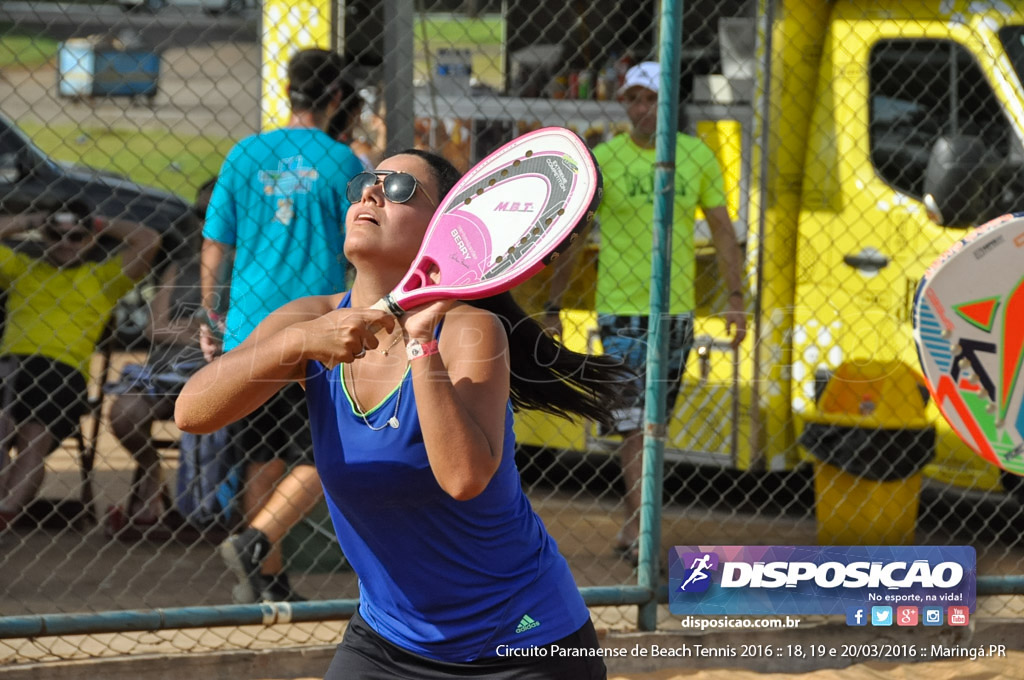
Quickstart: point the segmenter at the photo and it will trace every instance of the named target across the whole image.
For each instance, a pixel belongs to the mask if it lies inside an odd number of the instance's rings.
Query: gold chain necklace
[[[399,340],[403,338],[403,333],[400,331],[390,345],[386,348],[382,350],[378,348],[373,350],[378,352],[387,357],[390,350],[395,347]]]
[[[351,363],[343,364],[349,366],[349,375],[351,387],[351,394],[352,400],[362,419],[366,426],[373,431],[378,432],[383,430],[388,427],[396,430],[400,425],[397,415],[399,410],[405,375],[405,370],[403,372],[396,396],[396,402],[393,414],[383,426],[379,427],[375,427],[370,424],[363,409],[359,403],[356,393],[354,374],[354,370]],[[386,357],[386,349],[384,352]]]

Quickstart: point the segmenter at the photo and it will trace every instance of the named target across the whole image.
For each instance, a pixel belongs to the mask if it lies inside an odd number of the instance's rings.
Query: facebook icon
[[[847,626],[866,626],[867,622],[866,607],[847,607]]]

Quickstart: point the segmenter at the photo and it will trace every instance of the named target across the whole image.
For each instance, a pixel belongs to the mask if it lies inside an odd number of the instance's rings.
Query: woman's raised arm
[[[419,416],[428,458],[435,477],[441,487],[456,500],[468,500],[480,494],[487,486],[501,462],[510,380],[507,338],[501,324],[491,313],[461,304],[446,314],[438,352],[412,360],[412,376]],[[429,344],[430,333],[408,321],[405,327],[411,338]]]

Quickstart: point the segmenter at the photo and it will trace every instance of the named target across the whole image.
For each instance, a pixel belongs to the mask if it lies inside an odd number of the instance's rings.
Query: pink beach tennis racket
[[[570,244],[593,217],[602,195],[602,178],[590,151],[577,135],[563,128],[545,128],[520,136],[487,156],[464,175],[443,200],[429,224],[420,249],[408,273],[394,290],[372,306],[399,316],[412,307],[444,299],[476,299],[504,292],[534,275]],[[432,271],[439,279],[431,281]]]
[[[925,378],[937,406],[957,434],[981,457],[1007,471],[1024,476],[1024,375],[1024,213],[1001,216],[979,227],[943,254],[926,272],[918,288],[914,306],[914,337]]]

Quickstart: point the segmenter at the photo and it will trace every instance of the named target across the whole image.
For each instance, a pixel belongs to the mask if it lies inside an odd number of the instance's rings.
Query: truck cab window
[[[940,137],[955,135],[979,136],[991,151],[1006,159],[1020,155],[1020,147],[993,91],[980,68],[965,48],[950,41],[915,40],[888,40],[879,42],[872,48],[869,65],[869,126],[871,160],[879,176],[893,188],[919,199],[923,196],[924,175],[932,147]]]
[[[1002,43],[1018,77],[1022,84],[1024,84],[1024,26],[1009,26],[1002,28],[999,32],[999,36]]]

